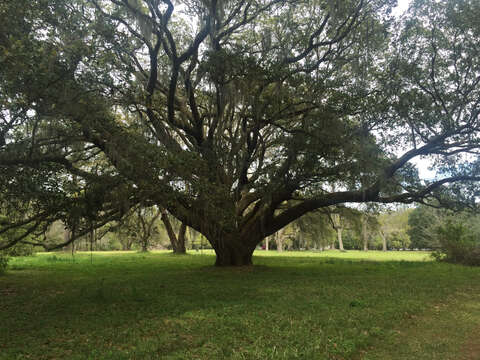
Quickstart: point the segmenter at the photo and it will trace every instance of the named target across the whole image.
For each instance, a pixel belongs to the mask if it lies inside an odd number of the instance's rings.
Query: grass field
[[[111,253],[77,254],[74,259],[68,254],[39,254],[34,257],[13,259],[8,273],[0,278],[0,359],[345,359],[368,360],[393,359],[480,359],[480,269],[432,262],[427,253],[407,252],[288,252],[282,254],[262,251],[255,253],[253,268],[213,268],[214,256],[206,251],[178,257],[167,253]]]

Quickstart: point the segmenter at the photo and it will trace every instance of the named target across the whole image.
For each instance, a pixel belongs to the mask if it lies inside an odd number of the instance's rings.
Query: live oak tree
[[[378,233],[382,241],[382,245],[383,251],[387,251],[387,242],[389,247],[395,249],[404,249],[409,248],[411,243],[409,235],[410,231],[409,226],[410,219],[413,209],[397,209],[396,211],[390,212],[384,212],[378,215]]]
[[[338,204],[373,202],[388,203],[436,202],[446,206],[465,204],[473,206],[477,194],[480,66],[478,14],[480,6],[476,0],[417,1],[395,34],[389,12],[394,0],[184,0],[19,0],[0,3],[0,118],[0,186],[3,211],[15,208],[19,214],[0,224],[0,233],[7,233],[22,225],[23,233],[0,246],[5,249],[61,219],[73,232],[68,241],[121,217],[138,204],[161,206],[186,225],[202,233],[216,250],[216,265],[249,265],[257,243],[310,211]],[[412,161],[421,156],[430,158],[439,176],[436,180],[420,179]]]
[[[340,251],[345,251],[343,242],[343,238],[342,234],[345,229],[358,227],[358,223],[360,223],[362,217],[362,213],[357,209],[347,207],[343,206],[338,206],[336,207],[331,207],[322,209],[322,211],[328,219],[331,226],[335,232],[337,236],[337,240]]]

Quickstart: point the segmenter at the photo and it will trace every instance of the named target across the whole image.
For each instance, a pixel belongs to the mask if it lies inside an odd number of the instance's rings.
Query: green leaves
[[[141,203],[162,204],[172,215],[209,236],[240,234],[248,248],[310,211],[327,206],[352,202],[413,202],[435,197],[451,205],[451,199],[474,202],[478,168],[471,165],[471,155],[479,151],[480,143],[476,105],[479,101],[479,44],[472,35],[478,33],[478,24],[473,20],[479,6],[472,1],[417,1],[397,33],[388,12],[394,1],[282,1],[272,0],[229,2],[189,1],[183,9],[159,1],[61,0],[22,1],[0,4],[0,14],[7,20],[0,25],[0,133],[5,142],[0,148],[0,165],[5,174],[0,189],[6,194],[20,193],[9,205],[22,201],[30,213],[47,212],[46,222],[61,218],[70,224],[79,222],[86,232],[87,222],[103,223],[116,218]],[[452,178],[421,182],[412,162],[418,156],[432,157],[439,175]],[[468,187],[453,184],[469,180]]]

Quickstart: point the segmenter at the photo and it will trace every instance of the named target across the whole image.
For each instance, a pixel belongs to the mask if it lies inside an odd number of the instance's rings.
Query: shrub
[[[28,244],[19,243],[3,251],[8,256],[14,257],[23,256],[28,256],[32,255],[34,251],[34,247],[32,245]]]
[[[0,275],[5,273],[7,268],[9,259],[8,256],[1,252],[0,253]]]
[[[474,266],[480,266],[480,241],[476,236],[468,232],[468,230],[464,224],[460,223],[454,223],[451,221],[447,221],[447,224],[437,227],[437,232],[439,243],[439,248],[432,254],[437,260]]]

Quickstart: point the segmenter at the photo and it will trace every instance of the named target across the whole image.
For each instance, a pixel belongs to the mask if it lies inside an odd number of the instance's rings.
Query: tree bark
[[[186,226],[183,222],[181,226],[179,232],[178,239],[169,219],[167,212],[163,208],[161,218],[164,224],[172,246],[173,252],[176,254],[185,254],[186,252],[185,242]]]
[[[173,250],[174,250],[174,253],[179,254],[186,254],[186,245],[185,247],[186,240],[186,231],[187,227],[186,224],[182,223],[179,232],[177,240],[176,245]]]
[[[345,251],[344,249],[342,235],[342,230],[343,230],[340,226],[337,230],[337,237],[339,245],[339,250],[341,251]]]
[[[275,236],[276,236],[277,251],[279,252],[283,252],[283,234],[281,229],[279,232],[277,232]]]
[[[367,227],[367,220],[365,215],[363,215],[362,218],[362,233],[363,245],[363,249],[364,251],[368,251],[368,246]]]
[[[148,240],[142,239],[142,248],[141,252],[148,252]]]
[[[125,251],[130,251],[132,247],[133,243],[133,241],[128,237],[123,238],[125,239],[120,240],[122,246],[122,250]]]
[[[228,243],[224,242],[215,248],[216,258],[215,266],[221,266],[219,267],[230,266],[247,266],[252,265],[252,257],[254,249],[241,249]]]
[[[329,218],[331,222],[332,226],[336,232],[339,245],[339,250],[341,251],[345,251],[344,249],[342,236],[342,232],[343,228],[341,222],[341,218],[340,214],[334,214],[330,215],[329,213]]]
[[[387,246],[386,237],[384,233],[382,232],[384,231],[381,231],[379,232],[382,239],[382,251],[387,251]]]

